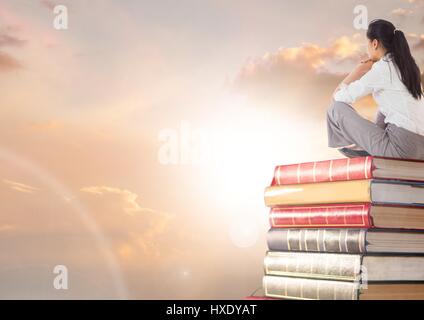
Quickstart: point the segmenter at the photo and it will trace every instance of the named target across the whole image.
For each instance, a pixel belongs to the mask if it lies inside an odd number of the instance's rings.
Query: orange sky
[[[325,111],[335,86],[354,65],[364,51],[364,33],[352,27],[354,1],[200,1],[190,0],[178,1],[61,1],[69,8],[69,29],[59,31],[52,28],[54,1],[4,0],[0,6],[0,298],[198,298],[241,298],[255,290],[261,284],[262,260],[266,250],[267,210],[263,203],[263,190],[269,183],[276,164],[341,157],[326,145]],[[365,1],[372,18],[388,18],[407,33],[417,61],[424,66],[421,1]],[[52,285],[55,265],[65,265],[69,268],[70,289],[58,292]],[[358,106],[361,113],[372,119],[375,110],[369,98]]]

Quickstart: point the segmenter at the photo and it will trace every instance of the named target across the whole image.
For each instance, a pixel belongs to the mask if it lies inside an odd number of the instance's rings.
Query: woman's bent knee
[[[346,110],[352,108],[349,104],[342,102],[333,100],[328,109],[327,110],[327,115],[333,119],[336,118]]]

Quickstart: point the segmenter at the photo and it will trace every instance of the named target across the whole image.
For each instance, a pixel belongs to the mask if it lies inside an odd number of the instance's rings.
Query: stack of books
[[[265,191],[265,203],[270,209],[270,229],[267,235],[268,251],[264,260],[265,274],[263,280],[264,296],[268,298],[299,299],[341,299],[345,300],[382,299],[424,299],[424,161],[404,160],[375,157],[359,157],[278,166],[275,170],[272,183]]]

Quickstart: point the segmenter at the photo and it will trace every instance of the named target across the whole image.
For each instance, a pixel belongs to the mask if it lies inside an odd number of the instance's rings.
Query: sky
[[[365,5],[369,19],[386,18],[406,33],[417,63],[424,69],[423,0],[337,1],[333,0],[307,1],[183,0],[179,1],[91,0],[1,0],[0,5],[0,298],[49,299],[241,299],[261,287],[268,223],[268,211],[263,202],[263,190],[270,183],[275,165],[342,157],[327,146],[325,116],[334,89],[365,53],[365,31],[354,29],[354,6]],[[67,267],[69,284],[67,291],[54,288],[55,268],[58,264]],[[65,5],[68,15],[68,29],[54,29],[56,5]],[[365,98],[354,106],[365,117],[373,119],[377,108],[371,98]]]

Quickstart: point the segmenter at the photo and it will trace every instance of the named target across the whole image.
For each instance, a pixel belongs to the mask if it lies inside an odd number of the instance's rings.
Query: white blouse
[[[385,117],[385,122],[394,124],[397,126],[418,134],[424,135],[424,98],[418,100],[413,97],[401,80],[400,75],[396,66],[390,55],[388,54],[375,63],[370,70],[362,78],[347,85],[343,83],[334,95],[334,100],[350,104],[354,103],[358,99],[367,95],[372,94],[379,108],[379,110]]]

